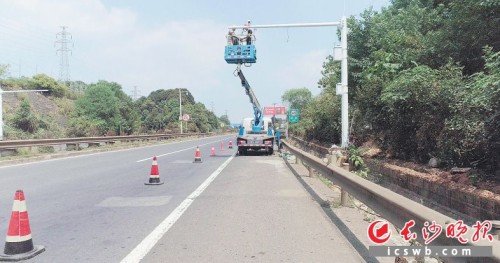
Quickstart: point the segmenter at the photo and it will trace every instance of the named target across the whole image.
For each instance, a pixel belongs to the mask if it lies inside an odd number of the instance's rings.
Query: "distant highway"
[[[4,238],[8,227],[14,194],[17,189],[22,189],[25,193],[34,244],[44,245],[47,251],[26,262],[245,262],[249,261],[268,262],[333,262],[364,262],[324,214],[278,157],[274,156],[254,156],[234,157],[236,149],[227,149],[227,141],[234,140],[235,136],[220,136],[195,140],[66,158],[4,167],[0,167],[0,238]],[[153,156],[158,156],[161,180],[166,183],[159,186],[146,186]],[[193,164],[195,148],[198,144],[201,150],[203,164]],[[216,147],[217,157],[209,157],[211,145]],[[220,142],[225,142],[225,151],[220,151]]]

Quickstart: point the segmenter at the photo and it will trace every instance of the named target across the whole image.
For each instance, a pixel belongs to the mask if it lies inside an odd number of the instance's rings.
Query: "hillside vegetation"
[[[425,163],[432,157],[438,158],[443,166],[475,167],[494,174],[500,170],[500,26],[500,0],[418,0],[393,0],[391,5],[378,12],[368,9],[358,16],[348,18],[349,72],[349,107],[351,141],[359,145],[366,141],[376,142],[388,156],[416,162]],[[283,96],[283,100],[290,102],[299,101],[298,106],[301,111],[301,122],[291,127],[295,133],[311,140],[340,144],[340,96],[335,96],[335,85],[340,82],[340,65],[329,57],[323,65],[323,77],[319,83],[323,88],[321,94],[314,98],[302,89],[288,90]]]
[[[114,135],[123,135],[153,133],[179,132],[179,89],[157,90],[147,96],[134,101],[126,94],[118,83],[105,81],[89,84],[79,81],[65,83],[59,82],[44,74],[39,74],[32,77],[10,78],[0,80],[3,90],[22,90],[43,89],[49,91],[41,93],[21,93],[4,95],[4,134],[6,139],[51,138]],[[212,132],[220,129],[222,123],[229,125],[227,116],[217,117],[214,113],[207,110],[204,104],[197,102],[189,91],[181,88],[182,104],[182,114],[191,114],[191,121],[184,123],[184,132]],[[4,65],[0,69],[0,79],[6,72],[8,67]]]

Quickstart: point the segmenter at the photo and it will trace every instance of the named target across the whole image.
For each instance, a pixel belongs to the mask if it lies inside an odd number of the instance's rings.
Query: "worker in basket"
[[[251,26],[251,22],[249,19],[245,25],[244,24],[245,28],[243,28],[243,33],[246,33],[246,35],[243,39],[242,37],[242,41],[244,40],[246,43],[246,45],[251,45],[252,43],[252,38],[254,37],[253,34],[253,30],[249,27]]]
[[[236,29],[235,28],[231,28],[228,33],[228,45],[239,45],[239,43],[240,39],[238,37],[236,33]]]

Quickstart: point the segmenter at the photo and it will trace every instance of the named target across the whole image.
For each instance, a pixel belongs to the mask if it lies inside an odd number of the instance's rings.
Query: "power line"
[[[66,31],[66,26],[62,26],[62,31],[56,34],[56,39],[55,44],[59,44],[61,46],[57,49],[56,53],[60,53],[60,67],[59,80],[62,81],[70,81],[70,69],[69,65],[68,52],[72,52],[72,50],[68,48],[68,44],[73,44],[72,37],[71,33],[70,33]]]
[[[46,34],[47,30],[38,26],[33,25],[10,20],[4,17],[0,17],[0,40],[4,40],[2,44],[2,51],[5,53],[25,53],[27,49],[33,52],[31,55],[40,53],[45,45],[49,42],[53,42],[53,40],[49,39],[48,34]],[[5,52],[5,49],[9,49],[10,47],[10,52]]]
[[[29,28],[26,24],[20,23],[14,23],[4,18],[6,17],[0,17],[0,41],[1,45],[0,54],[0,63],[5,64],[10,64],[11,66],[10,70],[16,72],[16,77],[29,76],[28,72],[35,74],[38,72],[38,64],[42,61],[50,61],[48,50],[44,48],[49,43],[43,30],[37,30]],[[50,39],[50,43],[54,42]]]

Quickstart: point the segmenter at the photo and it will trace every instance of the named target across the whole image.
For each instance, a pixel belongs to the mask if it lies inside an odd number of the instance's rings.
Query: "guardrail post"
[[[5,157],[12,156],[16,154],[16,149],[14,148],[3,148],[5,149],[0,149],[0,157]]]
[[[332,162],[333,159],[331,154],[326,154],[324,159],[323,160],[326,164],[326,166],[329,166]]]
[[[344,206],[348,206],[349,195],[347,191],[345,191],[342,187],[341,189],[341,205]],[[342,161],[340,164],[342,168],[348,171],[349,171],[349,165],[346,166],[344,162],[343,164]]]
[[[341,189],[341,205],[344,206],[348,206],[349,195],[342,187]]]
[[[313,177],[314,173],[314,168],[313,170],[312,166],[308,166],[309,176],[309,177]]]
[[[78,151],[79,149],[79,143],[77,142],[75,143],[66,143],[66,151],[70,151],[74,150]]]

